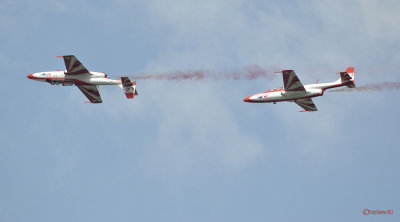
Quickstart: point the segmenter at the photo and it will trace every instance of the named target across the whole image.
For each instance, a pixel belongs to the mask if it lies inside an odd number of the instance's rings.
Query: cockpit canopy
[[[265,92],[268,92],[281,91],[283,90],[283,87],[281,87],[278,89],[279,88],[267,89],[269,90]]]

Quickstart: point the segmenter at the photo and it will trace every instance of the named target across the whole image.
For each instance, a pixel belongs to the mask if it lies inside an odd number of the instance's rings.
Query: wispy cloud
[[[207,172],[212,175],[216,171],[229,172],[239,172],[261,157],[265,158],[268,148],[264,146],[260,140],[241,128],[239,122],[235,117],[234,111],[226,104],[220,102],[224,100],[223,95],[218,89],[218,83],[208,84],[194,84],[186,85],[180,84],[179,87],[163,82],[158,90],[146,93],[148,97],[157,101],[152,108],[160,111],[155,118],[158,123],[158,130],[153,133],[154,138],[153,145],[146,153],[143,159],[150,175],[154,175],[170,180],[182,179],[194,173]],[[160,99],[161,92],[168,93]]]

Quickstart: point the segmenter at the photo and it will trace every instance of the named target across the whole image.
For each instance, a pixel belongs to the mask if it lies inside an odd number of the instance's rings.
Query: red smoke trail
[[[393,90],[400,90],[400,82],[381,82],[383,83],[370,84],[362,86],[357,86],[357,88],[342,88],[333,90],[330,92],[353,92],[370,91],[374,91]]]
[[[136,75],[132,76],[134,80],[201,80],[209,78],[212,78],[216,80],[220,80],[222,79],[229,80],[231,79],[236,80],[244,78],[245,79],[252,80],[257,79],[262,77],[271,79],[275,77],[272,70],[268,70],[258,65],[252,65],[247,67],[242,70],[221,72],[217,72],[206,70],[196,70],[180,71],[163,73],[153,74],[144,74]]]

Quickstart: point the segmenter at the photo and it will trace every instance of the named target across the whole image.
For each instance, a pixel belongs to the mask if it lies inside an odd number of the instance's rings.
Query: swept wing
[[[102,103],[102,100],[98,90],[98,86],[96,85],[77,85],[77,86],[82,92],[90,101],[92,103]]]
[[[88,74],[86,75],[91,75],[90,73],[77,58],[73,55],[64,55],[66,56],[62,56],[64,60],[67,72],[66,71],[65,75],[83,75]],[[102,100],[97,85],[93,85],[89,84],[85,85],[81,84],[76,86],[82,91],[82,92],[90,101],[92,103],[102,103]]]
[[[66,56],[62,56],[64,60],[67,72],[64,74],[69,75],[74,75],[91,74],[74,55],[64,55]]]
[[[305,110],[303,111],[318,111],[317,107],[316,107],[311,98],[308,98],[304,99],[299,99],[294,102]]]
[[[283,80],[285,91],[289,91],[287,92],[294,91],[299,92],[304,91],[304,92],[306,91],[303,85],[300,81],[296,74],[293,70],[283,70],[282,72],[283,76]]]

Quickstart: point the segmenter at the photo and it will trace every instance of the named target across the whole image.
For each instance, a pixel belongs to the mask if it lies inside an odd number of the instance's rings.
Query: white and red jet
[[[271,103],[281,102],[285,101],[294,102],[298,105],[303,108],[302,112],[305,111],[316,111],[318,110],[313,102],[311,98],[313,97],[322,96],[325,90],[332,88],[344,86],[351,88],[355,88],[354,77],[354,67],[348,67],[345,72],[340,72],[341,78],[335,82],[329,83],[314,84],[304,85],[302,84],[293,70],[283,70],[282,72],[283,76],[284,90],[281,86],[280,89],[269,90],[266,92],[253,95],[245,98],[243,101],[253,103]]]
[[[136,82],[131,80],[127,77],[121,77],[121,80],[109,79],[105,73],[98,72],[88,71],[74,55],[59,56],[63,58],[65,63],[66,69],[65,71],[54,71],[33,73],[26,76],[30,79],[49,83],[53,85],[57,85],[70,86],[76,85],[82,92],[90,101],[90,103],[102,103],[102,100],[98,90],[98,85],[116,85],[122,89],[128,99],[133,99],[135,95],[138,95],[136,88]]]

